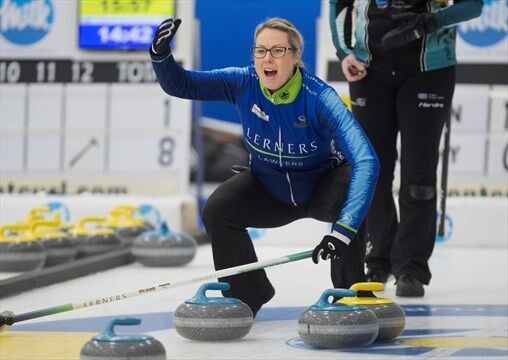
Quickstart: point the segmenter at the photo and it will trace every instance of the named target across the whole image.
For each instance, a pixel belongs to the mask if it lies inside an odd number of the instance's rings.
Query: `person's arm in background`
[[[352,28],[352,16],[354,0],[329,0],[329,22],[332,35],[332,40],[336,50],[337,57],[342,61],[347,55],[353,55],[351,41],[353,29]]]
[[[436,11],[432,13],[436,20],[436,30],[446,27],[455,25],[461,22],[469,20],[481,16],[482,8],[484,4],[484,0],[455,0],[453,5],[447,7]]]
[[[388,48],[393,48],[403,46],[412,42],[422,37],[445,27],[453,26],[461,22],[469,20],[480,16],[484,2],[483,0],[455,0],[453,4],[429,13],[424,13],[418,14],[411,12],[405,12],[398,14],[392,15],[393,19],[402,23],[400,25],[383,36],[382,41],[382,45]]]
[[[243,89],[245,84],[249,77],[248,68],[228,68],[209,71],[196,71],[186,70],[176,62],[171,52],[171,42],[180,24],[179,19],[175,20],[169,19],[162,23],[154,38],[153,44],[150,49],[150,57],[152,61],[152,65],[160,85],[164,91],[170,95],[181,98],[197,100],[217,100],[228,101],[234,103]]]
[[[336,54],[341,62],[341,68],[343,73],[347,80],[351,82],[359,80],[366,75],[365,65],[359,61],[357,59],[353,52],[351,41],[354,35],[353,22],[353,12],[354,0],[329,0],[329,22],[332,35],[332,40],[336,50]]]
[[[337,221],[332,226],[332,233],[325,236],[313,252],[313,259],[316,263],[318,257],[325,258],[328,254],[332,257],[339,257],[343,254],[350,242],[354,239],[359,228],[365,217],[375,191],[379,170],[379,162],[376,154],[369,140],[359,124],[355,119],[353,115],[347,108],[333,88],[329,88],[320,95],[320,100],[317,106],[318,117],[323,127],[329,131],[336,145],[351,166],[351,177],[346,197],[337,217]]]

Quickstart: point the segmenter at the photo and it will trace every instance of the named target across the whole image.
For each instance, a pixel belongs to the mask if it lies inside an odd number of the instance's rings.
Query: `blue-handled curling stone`
[[[236,298],[224,297],[206,297],[206,290],[229,290],[229,284],[222,282],[204,284],[199,288],[194,297],[179,305],[174,314],[173,323],[176,330],[182,337],[193,340],[208,341],[220,341],[240,339],[248,334],[253,324],[253,315],[250,307]]]
[[[157,230],[153,231],[145,232],[138,236],[134,241],[132,245],[131,251],[136,260],[145,266],[158,267],[171,267],[184,265],[193,260],[197,250],[197,241],[191,236],[185,233],[179,232],[174,232],[170,230],[165,222],[162,222]]]
[[[298,332],[302,341],[309,345],[320,348],[344,348],[361,347],[369,345],[376,339],[379,329],[378,321],[374,313],[363,306],[350,306],[342,304],[329,302],[329,298],[334,297],[338,298],[342,297],[355,296],[356,292],[352,290],[342,289],[328,289],[323,292],[318,302],[302,313],[298,322]]]
[[[138,360],[146,359],[155,360],[166,360],[166,353],[164,347],[159,341],[148,335],[140,334],[130,334],[120,335],[115,333],[114,327],[118,325],[137,325],[141,323],[141,320],[137,318],[116,318],[110,322],[104,332],[95,336],[84,345],[81,349],[80,356],[80,360],[117,360],[121,359]]]

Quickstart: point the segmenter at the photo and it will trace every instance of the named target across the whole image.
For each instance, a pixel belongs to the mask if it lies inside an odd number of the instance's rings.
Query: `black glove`
[[[152,44],[152,52],[156,54],[163,54],[168,50],[169,46],[175,35],[177,30],[181,23],[181,19],[175,19],[177,20],[169,19],[165,19],[161,24],[157,30]]]
[[[381,45],[386,48],[389,49],[403,46],[421,38],[425,35],[435,31],[437,27],[437,21],[434,15],[430,13],[423,13],[419,14],[411,12],[403,12],[405,13],[393,14],[391,18],[397,22],[398,26],[384,35],[381,41]]]
[[[340,258],[343,253],[344,253],[348,246],[345,242],[331,235],[325,235],[322,241],[317,245],[313,251],[312,255],[312,259],[315,264],[319,263],[319,258],[324,260]]]

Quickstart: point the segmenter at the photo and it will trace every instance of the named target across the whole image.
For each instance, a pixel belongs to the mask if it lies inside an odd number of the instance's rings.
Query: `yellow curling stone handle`
[[[387,298],[371,297],[357,297],[348,297],[340,299],[339,302],[349,305],[371,305],[386,304],[390,304],[394,302],[393,300]],[[351,290],[360,291],[384,291],[384,284],[379,282],[363,282],[353,284],[350,288]]]
[[[133,227],[142,226],[145,221],[141,218],[133,216],[133,212],[138,209],[138,207],[126,205],[120,205],[111,210],[108,219],[108,225],[115,228],[118,227],[122,227],[126,226],[129,227]]]
[[[12,243],[13,242],[32,242],[37,240],[31,232],[29,227],[25,224],[8,224],[0,227],[0,242]],[[17,235],[8,234],[7,232],[15,233]]]
[[[66,234],[58,230],[58,228],[60,225],[60,220],[59,218],[52,221],[42,220],[36,220],[31,222],[30,227],[31,231],[35,237],[44,236],[48,236],[54,238],[62,238],[66,237]]]
[[[79,235],[109,235],[115,232],[106,226],[106,222],[107,222],[106,218],[102,217],[85,217],[80,220],[77,225],[73,230],[73,233]],[[98,228],[96,227],[89,230],[86,226],[90,224],[93,224],[101,226]]]

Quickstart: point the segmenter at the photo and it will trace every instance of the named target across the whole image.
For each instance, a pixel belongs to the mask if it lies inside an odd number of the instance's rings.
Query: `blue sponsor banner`
[[[457,30],[458,34],[464,41],[470,45],[482,48],[494,46],[506,40],[508,27],[508,0],[484,0],[484,5],[482,11],[482,15],[478,18],[462,23],[457,26]]]
[[[52,0],[0,0],[0,33],[5,39],[14,44],[23,46],[35,44],[43,39],[52,29],[55,19],[55,12]]]

